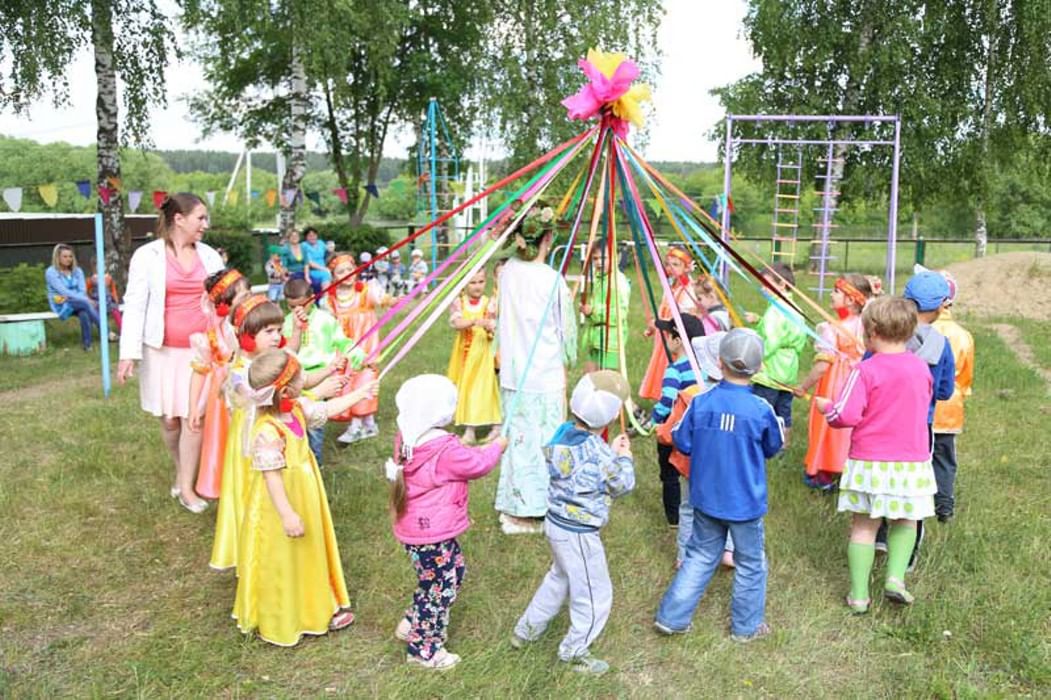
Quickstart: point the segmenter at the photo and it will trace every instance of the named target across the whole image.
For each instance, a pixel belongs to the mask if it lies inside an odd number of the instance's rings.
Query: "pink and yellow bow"
[[[587,58],[579,60],[578,65],[590,81],[578,92],[562,101],[571,119],[586,120],[605,112],[615,133],[622,138],[627,135],[629,122],[639,127],[644,121],[640,102],[651,100],[650,87],[645,83],[632,84],[640,72],[637,65],[620,53],[608,53],[590,48]]]

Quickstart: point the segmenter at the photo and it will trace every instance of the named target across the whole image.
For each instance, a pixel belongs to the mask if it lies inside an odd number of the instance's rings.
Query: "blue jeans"
[[[315,457],[318,465],[322,466],[322,451],[324,440],[324,436],[325,432],[323,426],[322,428],[308,429],[307,434],[309,446]]]
[[[764,620],[767,570],[764,547],[764,526],[762,518],[741,522],[726,521],[710,517],[695,508],[692,535],[687,546],[686,558],[660,602],[655,621],[673,631],[685,631],[690,625],[692,616],[720,562],[728,532],[732,535],[735,547],[734,552],[735,571],[731,605],[731,630],[734,635],[748,636],[755,633]]]
[[[70,299],[67,301],[80,321],[82,346],[86,349],[92,347],[92,324],[97,330],[99,327],[99,316],[96,308],[88,302],[75,299]],[[100,338],[100,343],[106,340]]]

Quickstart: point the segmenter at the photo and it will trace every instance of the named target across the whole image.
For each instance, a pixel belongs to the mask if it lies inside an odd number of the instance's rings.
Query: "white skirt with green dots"
[[[933,497],[937,489],[931,462],[872,461],[848,459],[839,486],[838,510],[866,514],[873,518],[921,520],[935,515]]]

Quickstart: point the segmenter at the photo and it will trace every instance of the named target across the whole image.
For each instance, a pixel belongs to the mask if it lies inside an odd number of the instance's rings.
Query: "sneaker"
[[[741,643],[747,643],[769,636],[772,632],[772,628],[765,622],[760,624],[752,634],[746,635],[731,634],[731,639],[736,642]]]
[[[884,597],[888,600],[892,602],[904,605],[910,605],[914,602],[915,598],[905,587],[904,582],[896,578],[888,578],[885,583],[884,592]]]
[[[414,664],[426,669],[440,671],[448,670],[458,664],[462,660],[459,655],[451,653],[444,649],[441,649],[429,659],[425,659],[407,654],[406,661],[410,664]]]
[[[585,654],[566,661],[574,671],[591,675],[601,675],[607,672],[610,667],[608,663],[592,656],[586,652]]]
[[[402,618],[402,619],[395,628],[394,635],[395,639],[402,642],[408,642],[411,631],[411,624],[408,619]]]
[[[515,649],[522,649],[533,641],[520,636],[516,633],[513,632],[511,636],[510,641],[511,646]]]
[[[666,636],[679,635],[687,633],[693,625],[691,625],[684,629],[675,629],[671,628],[657,620],[654,620],[654,627],[657,631]]]
[[[946,513],[940,513],[936,514],[937,519],[939,523],[945,524],[950,522],[953,517],[953,513],[948,512]]]
[[[379,430],[378,425],[374,424],[370,426],[365,426],[362,431],[360,439],[365,439],[374,437],[379,435]]]
[[[360,428],[348,427],[342,434],[337,437],[337,442],[346,445],[352,444],[362,439],[362,432]]]

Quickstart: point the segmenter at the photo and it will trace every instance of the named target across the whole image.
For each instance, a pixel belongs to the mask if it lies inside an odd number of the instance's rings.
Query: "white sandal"
[[[445,671],[457,665],[461,660],[461,656],[449,652],[444,649],[441,649],[430,658],[426,660],[411,655],[407,655],[407,663],[416,665],[430,670]]]

